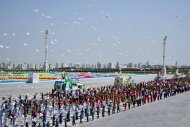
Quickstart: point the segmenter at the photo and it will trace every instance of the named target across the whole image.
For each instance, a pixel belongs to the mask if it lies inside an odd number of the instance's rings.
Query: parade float
[[[187,77],[190,77],[190,68],[187,75]]]
[[[114,84],[116,86],[124,86],[128,87],[129,86],[133,86],[134,84],[134,79],[132,79],[132,77],[126,74],[120,73],[119,75],[115,77]]]
[[[77,89],[83,90],[85,89],[85,85],[81,83],[76,79],[71,79],[68,73],[64,72],[60,74],[62,75],[61,76],[59,80],[55,81],[54,86],[54,90],[59,91],[74,91],[79,90]]]
[[[160,71],[155,78],[154,80],[157,81],[161,81],[162,79],[161,75],[160,77]]]

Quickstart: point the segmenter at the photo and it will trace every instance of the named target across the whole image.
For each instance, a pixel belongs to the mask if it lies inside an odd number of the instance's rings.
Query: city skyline
[[[48,50],[48,63],[59,63],[63,61],[67,63],[94,64],[98,61],[102,63],[116,63],[117,61],[122,64],[125,64],[130,62],[135,63],[139,62],[144,63],[148,61],[152,64],[162,64],[162,48],[164,36],[168,36],[166,43],[166,65],[173,65],[177,60],[179,65],[189,65],[190,59],[188,51],[189,44],[190,20],[190,1],[186,0],[166,0],[154,1],[150,0],[138,1],[137,0],[131,1],[127,0],[115,1],[104,0],[106,1],[97,0],[65,1],[67,0],[59,1],[46,0],[38,1],[23,1],[25,0],[13,1],[8,0],[6,1],[1,1],[0,8],[1,27],[0,34],[0,62],[35,63],[44,63],[44,56],[45,30],[49,30],[48,41],[49,45]]]
[[[142,63],[136,63],[128,62],[130,63],[120,64],[119,62],[115,63],[110,63],[112,62],[106,63],[102,63],[98,61],[97,62],[92,64],[78,63],[68,63],[62,62],[60,63],[48,64],[48,68],[50,69],[61,68],[86,68],[103,69],[124,69],[131,68],[140,69],[147,68],[158,69],[163,67],[163,65],[155,64],[154,65],[147,61],[148,62]],[[0,69],[45,69],[43,62],[42,64],[30,63],[22,63],[11,62],[7,63],[0,63]],[[173,68],[173,67],[175,68],[188,67],[186,68],[190,67],[190,65],[178,65],[176,60],[176,63],[173,65],[165,65],[168,67]]]

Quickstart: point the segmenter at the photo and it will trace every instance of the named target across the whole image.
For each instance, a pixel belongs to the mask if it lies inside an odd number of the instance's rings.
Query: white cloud
[[[87,45],[92,45],[97,46],[97,43],[91,43]]]
[[[67,52],[70,53],[72,52],[71,49],[67,49]]]
[[[12,33],[13,38],[15,35],[15,33]]]
[[[110,14],[108,12],[106,15],[106,18],[110,18]]]
[[[80,25],[80,22],[73,21],[75,22],[72,23]]]
[[[83,20],[83,18],[81,17],[78,18],[79,20]]]
[[[5,36],[9,35],[7,33],[3,33],[4,37]]]
[[[36,49],[36,52],[39,52],[39,49]]]
[[[92,5],[88,4],[88,8],[91,8],[91,6]]]
[[[3,48],[4,46],[0,44],[0,48]]]
[[[55,33],[53,32],[50,34],[55,35]]]
[[[26,32],[26,35],[29,36],[31,34],[28,32]]]
[[[93,29],[91,30],[97,31],[97,30],[94,26],[89,28]]]
[[[52,41],[49,43],[54,44],[56,43]]]
[[[24,46],[28,46],[28,44],[26,43],[24,43]]]
[[[39,10],[37,9],[35,9],[34,12],[39,12]]]
[[[86,49],[86,51],[90,51],[90,49]]]
[[[46,16],[47,19],[51,19],[53,17],[49,16]]]
[[[119,44],[122,42],[118,41],[116,42]]]

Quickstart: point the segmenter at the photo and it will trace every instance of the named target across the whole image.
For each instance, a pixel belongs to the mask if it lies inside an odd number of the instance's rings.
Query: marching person
[[[112,110],[112,114],[115,114],[115,105],[113,105]]]
[[[92,108],[92,122],[94,119],[94,108]]]
[[[76,119],[75,114],[73,114],[72,121],[72,125],[75,126],[76,124]]]
[[[82,120],[83,118],[82,114],[80,114],[80,124],[82,124]]]
[[[66,117],[65,118],[64,120],[65,122],[64,121],[65,127],[67,127],[67,121],[68,121]]]
[[[103,105],[102,110],[102,117],[106,116],[105,115],[105,105]]]
[[[55,127],[59,127],[59,121],[57,117],[56,119],[56,123]]]
[[[117,113],[120,112],[120,104],[118,100],[117,105]]]
[[[56,122],[55,114],[54,116],[53,114],[52,122],[52,126],[55,126]]]
[[[46,125],[48,127],[50,127],[50,122],[48,121]]]
[[[99,115],[100,109],[98,104],[97,109],[97,118],[99,118]]]
[[[59,123],[62,124],[62,121],[63,117],[62,113],[60,113],[59,118]]]
[[[87,123],[89,120],[89,113],[87,111],[86,115],[87,119]]]
[[[110,115],[111,105],[111,103],[109,103],[108,106],[108,117]]]

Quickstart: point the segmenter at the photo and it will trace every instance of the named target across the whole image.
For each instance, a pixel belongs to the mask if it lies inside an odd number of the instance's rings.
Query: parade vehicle
[[[114,81],[114,85],[117,86],[130,86],[134,85],[134,79],[132,79],[132,77],[127,75],[127,74],[120,73],[119,76],[116,76]]]
[[[179,69],[177,68],[176,72],[173,78],[181,78],[185,76],[181,73],[179,73]]]
[[[59,91],[75,91],[81,89],[79,90],[83,90],[85,89],[85,85],[81,83],[77,80],[75,79],[71,79],[69,75],[69,74],[64,72],[64,73],[61,74],[61,79],[56,81],[55,80],[54,86],[54,90]]]
[[[190,68],[187,74],[187,77],[190,77]]]
[[[161,81],[162,80],[162,76],[161,78],[160,73],[158,73],[154,80],[157,81]]]

